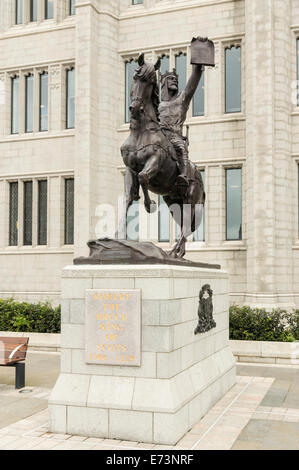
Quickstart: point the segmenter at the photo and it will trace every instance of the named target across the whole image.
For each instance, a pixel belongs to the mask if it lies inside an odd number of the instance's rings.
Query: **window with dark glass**
[[[139,203],[138,201],[134,201],[132,205],[130,207],[128,211],[127,218],[127,240],[138,241],[139,241]]]
[[[242,168],[234,168],[232,169],[227,169],[226,172],[226,240],[242,240]]]
[[[23,22],[23,0],[16,0],[15,4],[16,12],[16,20],[15,18],[16,24],[22,24]]]
[[[67,107],[66,126],[69,130],[70,129],[75,127],[75,69],[73,68],[69,70],[67,70]]]
[[[32,225],[33,203],[33,185],[32,181],[25,181],[24,184],[24,215],[23,224],[24,228],[23,239],[23,244],[26,245],[32,245]]]
[[[159,196],[159,204],[158,225],[158,238],[159,242],[169,242],[170,240],[170,214],[169,209],[162,196]]]
[[[74,178],[69,178],[65,180],[65,244],[70,245],[74,244]]]
[[[39,127],[40,131],[47,131],[48,129],[48,74],[49,73],[45,72],[44,73],[40,75],[40,104],[39,123]]]
[[[183,91],[185,89],[187,82],[187,58],[186,53],[182,52],[175,56],[176,72],[178,74],[179,92]]]
[[[135,5],[144,3],[143,2],[143,0],[132,0],[132,4]]]
[[[54,17],[54,1],[52,0],[45,0],[45,19],[53,19]]]
[[[38,245],[47,245],[47,203],[48,199],[47,188],[47,180],[39,180],[38,183]]]
[[[130,94],[133,81],[134,74],[137,68],[138,68],[138,62],[134,60],[125,63],[125,121],[126,123],[130,122],[130,112],[129,108],[131,104],[131,99]]]
[[[164,56],[160,57],[161,63],[160,70],[160,74],[163,75],[167,72],[169,71],[169,64],[170,66],[169,56],[163,55]],[[159,83],[160,99],[161,97],[161,83]]]
[[[75,15],[76,11],[75,8],[76,0],[69,0],[69,14],[71,15]]]
[[[205,112],[205,101],[204,97],[205,93],[204,89],[205,83],[205,73],[203,72],[198,86],[194,95],[193,102],[193,116],[204,116]]]
[[[36,22],[37,20],[37,10],[38,0],[30,0],[30,22]]]
[[[18,244],[18,182],[13,182],[9,184],[9,246],[17,246]]]
[[[240,46],[234,47],[225,49],[225,112],[230,113],[241,112],[241,50]]]
[[[11,79],[11,129],[11,133],[16,135],[19,131],[19,77],[16,76]]]
[[[25,117],[25,132],[33,132],[33,124],[34,102],[34,78],[32,74],[26,76],[26,93],[25,98],[26,102]]]
[[[202,242],[205,241],[205,208],[203,208],[203,212],[202,219],[200,226],[198,228],[194,233],[193,237],[193,241],[198,241]],[[202,178],[204,185],[205,183],[205,171],[203,170],[200,171]]]
[[[169,56],[165,55],[161,56],[163,57],[160,57],[161,64],[160,68],[160,72],[162,75],[169,71],[169,64],[170,64],[169,60]]]

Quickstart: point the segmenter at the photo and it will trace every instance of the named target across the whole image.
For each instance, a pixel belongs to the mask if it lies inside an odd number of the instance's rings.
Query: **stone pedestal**
[[[62,304],[61,373],[49,399],[50,427],[51,432],[174,445],[235,383],[235,362],[229,344],[228,285],[228,276],[224,271],[187,267],[158,265],[122,266],[83,266],[68,266],[63,270],[62,289]],[[87,292],[92,289],[123,290],[139,289],[141,293],[141,366],[86,364],[85,325]],[[213,294],[214,317],[217,326],[205,334],[194,335],[198,320],[197,316],[199,292],[204,284],[210,284]]]

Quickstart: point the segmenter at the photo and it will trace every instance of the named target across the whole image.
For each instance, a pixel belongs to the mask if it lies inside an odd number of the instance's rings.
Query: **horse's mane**
[[[154,78],[154,85],[152,93],[152,101],[157,119],[159,122],[159,112],[160,96],[159,87],[157,82],[157,78],[156,71],[154,67],[154,65],[148,63],[144,63],[144,65],[138,68],[136,72],[136,76],[141,79],[143,79],[147,81],[153,78]]]

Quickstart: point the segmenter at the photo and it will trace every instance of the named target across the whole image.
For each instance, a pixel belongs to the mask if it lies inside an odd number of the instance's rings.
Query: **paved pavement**
[[[29,353],[26,368],[27,372],[26,389],[29,393],[20,393],[14,389],[14,370],[4,368],[0,368],[0,449],[53,449],[57,450],[72,449],[114,450],[121,449],[211,449],[236,450],[247,449],[276,450],[299,449],[299,368],[294,366],[275,366],[238,364],[237,369],[238,379],[236,384],[182,440],[174,447],[151,445],[147,444],[106,439],[97,439],[48,433],[48,421],[47,400],[59,373],[59,354]]]
[[[0,367],[0,429],[32,415],[47,408],[47,401],[49,392],[54,385],[59,375],[60,359],[60,354],[30,353],[28,351],[26,361],[26,383],[28,386],[25,390],[26,393],[20,393],[14,390],[15,376],[15,369],[8,367]]]
[[[232,448],[242,450],[248,449],[265,450],[299,450],[299,369],[293,366],[287,367],[278,367],[243,365],[238,365],[238,376],[242,375],[260,377],[271,377],[274,379],[272,385],[249,422],[244,428],[238,437]]]

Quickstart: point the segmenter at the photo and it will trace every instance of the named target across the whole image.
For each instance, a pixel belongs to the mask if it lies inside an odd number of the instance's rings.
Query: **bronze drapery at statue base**
[[[121,265],[128,264],[132,265],[137,264],[163,264],[214,269],[220,269],[220,265],[213,265],[205,263],[198,263],[183,259],[176,259],[170,256],[164,251],[152,243],[150,242],[140,242],[125,240],[120,240],[106,238],[88,242],[90,253],[89,257],[79,257],[74,260],[74,265],[99,264],[119,264]]]

